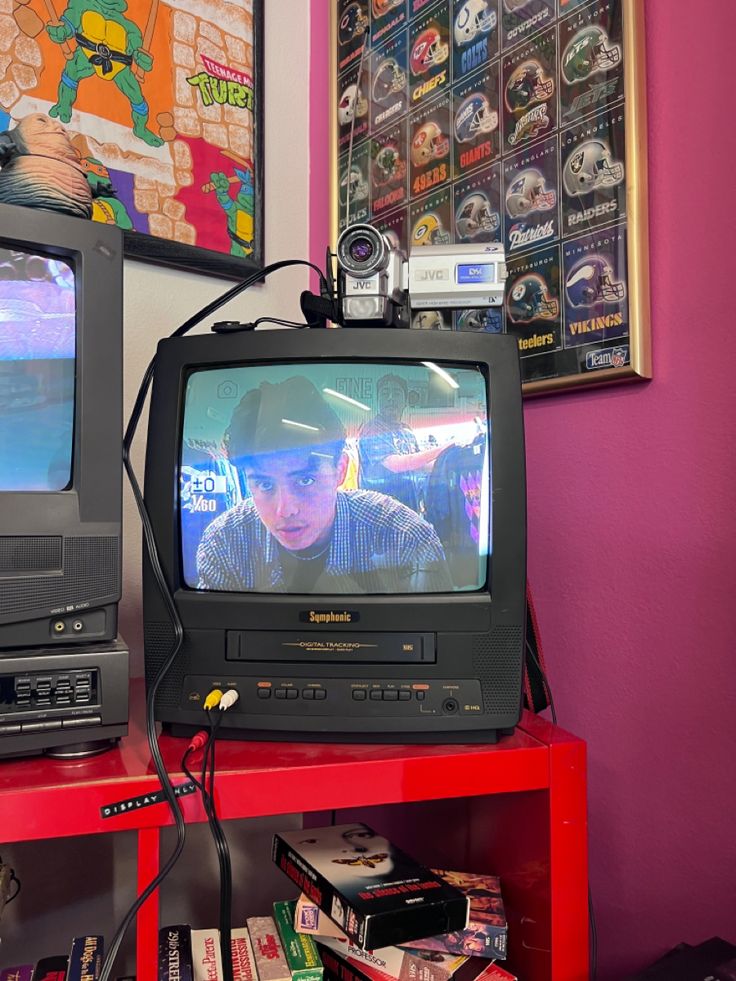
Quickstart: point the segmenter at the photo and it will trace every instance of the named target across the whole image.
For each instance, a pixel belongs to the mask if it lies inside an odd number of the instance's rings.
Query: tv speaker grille
[[[42,573],[62,573],[62,536],[0,536],[0,575],[16,577],[23,574]]]
[[[493,627],[490,634],[479,634],[474,638],[472,656],[474,673],[481,683],[484,709],[486,713],[506,715],[518,712],[521,697],[522,653],[521,647],[523,638],[521,626]]]
[[[153,622],[144,623],[145,678],[147,690],[152,685],[161,667],[171,652],[174,644],[174,633],[170,622]],[[157,710],[174,709],[179,707],[184,678],[190,671],[190,656],[185,639],[184,644],[166,674],[158,689],[156,703]]]
[[[120,596],[120,545],[118,536],[91,536],[87,537],[72,537],[63,539],[62,555],[59,569],[44,576],[37,572],[35,576],[16,576],[4,579],[0,584],[0,616],[18,615],[41,609],[49,609],[68,604],[95,601],[105,597]],[[41,551],[50,554],[50,550],[44,546]],[[41,562],[41,552],[34,561]]]

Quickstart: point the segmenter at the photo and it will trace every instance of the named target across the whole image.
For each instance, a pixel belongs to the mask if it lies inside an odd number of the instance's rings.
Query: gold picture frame
[[[647,129],[643,3],[630,0],[474,0],[330,0],[330,229],[333,248],[346,219],[373,222],[409,249],[412,231],[425,215],[453,241],[473,241],[460,215],[463,201],[481,201],[486,227],[478,241],[506,240],[509,277],[502,315],[470,317],[438,311],[437,324],[447,329],[475,328],[514,333],[519,339],[524,394],[529,396],[617,382],[649,379],[652,375],[648,254]],[[404,166],[394,167],[394,180],[379,185],[375,164],[402,157]],[[462,12],[467,6],[482,17],[468,28]],[[609,174],[598,184],[582,184],[587,172]],[[482,131],[462,130],[472,109]],[[535,64],[539,88],[524,88]],[[361,207],[347,196],[352,188],[365,195]],[[580,160],[582,192],[571,176]],[[421,64],[416,51],[433,50],[435,55]],[[536,212],[529,211],[530,201],[543,202]]]

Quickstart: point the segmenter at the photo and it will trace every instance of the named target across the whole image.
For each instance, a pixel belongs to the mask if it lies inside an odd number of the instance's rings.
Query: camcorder
[[[412,250],[408,256],[373,225],[362,223],[349,226],[341,233],[336,246],[337,277],[332,296],[322,295],[321,300],[308,293],[302,294],[302,308],[307,319],[323,316],[342,326],[359,327],[409,327],[412,312],[426,311],[483,309],[502,306],[507,275],[504,246],[500,243],[429,245]]]

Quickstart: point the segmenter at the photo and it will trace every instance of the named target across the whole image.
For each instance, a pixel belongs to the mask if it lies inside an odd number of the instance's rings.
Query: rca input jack
[[[63,633],[66,627],[64,621],[57,621],[53,623],[53,633],[58,634]]]

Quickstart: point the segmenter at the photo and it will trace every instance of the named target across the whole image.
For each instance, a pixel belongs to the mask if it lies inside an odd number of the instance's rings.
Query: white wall
[[[103,932],[108,940],[135,895],[135,842],[132,834],[4,845],[1,857],[14,866],[24,885],[20,897],[7,908],[2,921],[0,967],[37,960],[42,956],[67,952],[71,936],[84,932]],[[301,0],[274,0],[266,5],[264,66],[265,70],[265,261],[308,257],[309,4]],[[142,377],[159,338],[169,335],[184,319],[231,286],[231,282],[128,261],[125,270],[125,416],[126,422]],[[270,862],[270,837],[275,828],[295,827],[295,816],[258,821],[228,822],[227,829],[234,865],[234,919],[268,912],[268,905],[283,892],[291,897],[295,892]],[[217,865],[207,827],[191,827],[186,852],[162,890],[162,922],[189,922],[199,926],[212,926],[217,915]],[[126,481],[124,523],[124,589],[120,632],[135,651],[134,672],[141,675],[140,521]],[[266,314],[299,319],[299,294],[308,284],[308,271],[296,269],[276,273],[263,287],[254,287],[224,312],[244,321]],[[132,930],[113,976],[135,973]],[[134,449],[135,471],[142,482],[146,418],[142,420]],[[161,854],[171,850],[168,837]]]
[[[265,105],[264,110],[265,262],[272,262],[288,258],[308,259],[309,203],[308,142],[309,130],[309,4],[301,0],[280,0],[265,5],[264,32]],[[233,285],[233,281],[188,273],[130,260],[125,263],[124,349],[125,353],[125,418],[126,424],[142,378],[159,339],[169,335],[187,318]],[[124,535],[123,598],[120,610],[120,633],[134,651],[133,674],[142,675],[141,574],[141,537],[139,516],[126,479],[124,491]],[[308,270],[297,267],[276,272],[261,286],[255,286],[211,319],[251,320],[263,315],[300,320],[299,295],[308,285]],[[134,470],[142,486],[147,413],[140,422],[134,446]],[[207,320],[197,330],[206,332],[210,326]]]

